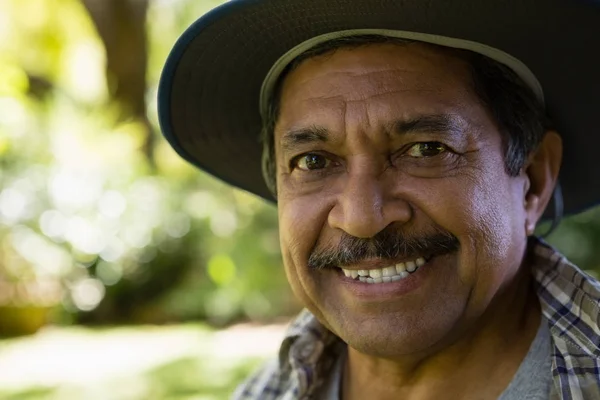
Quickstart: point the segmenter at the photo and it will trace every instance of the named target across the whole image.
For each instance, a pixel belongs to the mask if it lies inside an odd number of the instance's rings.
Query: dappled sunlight
[[[0,348],[0,394],[18,393],[34,388],[49,388],[56,392],[72,392],[61,399],[80,399],[83,394],[94,393],[94,398],[111,399],[148,398],[159,386],[169,384],[164,377],[169,375],[168,368],[175,368],[182,363],[186,365],[185,376],[176,378],[180,380],[194,380],[196,393],[210,395],[210,386],[216,386],[220,391],[229,392],[239,381],[240,377],[235,375],[236,368],[253,368],[260,361],[276,355],[278,344],[283,336],[285,325],[252,326],[248,325],[238,325],[222,331],[213,331],[203,326],[190,324],[181,326],[122,328],[96,330],[79,328],[66,329],[58,328],[48,328],[31,337],[2,342]],[[113,384],[123,382],[138,388],[132,393],[120,393]],[[152,382],[147,374],[159,376]],[[202,391],[206,384],[206,392]]]

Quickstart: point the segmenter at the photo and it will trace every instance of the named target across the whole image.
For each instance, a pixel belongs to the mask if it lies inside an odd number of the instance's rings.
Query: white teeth
[[[382,270],[380,269],[371,269],[373,270],[369,270],[369,273],[370,277],[375,278],[373,279],[378,279],[382,277]]]
[[[399,263],[395,266],[397,273],[398,274],[406,270],[405,264],[403,263]]]
[[[427,262],[422,256],[413,261],[408,261],[405,263],[399,263],[394,266],[391,266],[379,269],[361,270],[352,270],[342,269],[345,276],[366,283],[374,284],[379,283],[388,283],[400,280],[405,278],[422,266]]]

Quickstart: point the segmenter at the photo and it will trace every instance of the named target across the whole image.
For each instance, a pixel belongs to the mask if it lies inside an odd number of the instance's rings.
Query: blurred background
[[[232,189],[185,164],[161,138],[156,117],[156,85],[167,54],[180,33],[199,16],[218,5],[219,0],[0,0],[0,338],[0,399],[100,399],[104,400],[171,399],[225,399],[242,379],[265,358],[274,355],[288,320],[300,309],[288,288],[280,259],[275,208],[248,194]],[[548,240],[590,273],[600,272],[600,209],[594,209],[564,222]]]

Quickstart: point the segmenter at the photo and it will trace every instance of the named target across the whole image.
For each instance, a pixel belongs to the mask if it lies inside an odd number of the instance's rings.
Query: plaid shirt
[[[600,399],[600,283],[569,262],[566,258],[541,240],[533,240],[532,250],[534,255],[532,270],[543,315],[548,322],[552,341],[551,351],[553,384],[549,399],[581,400]],[[274,400],[311,399],[321,383],[325,381],[338,356],[344,351],[346,344],[320,324],[310,312],[304,310],[293,322],[287,332],[280,348],[279,357],[266,364],[237,389],[232,398],[240,400],[249,399]]]

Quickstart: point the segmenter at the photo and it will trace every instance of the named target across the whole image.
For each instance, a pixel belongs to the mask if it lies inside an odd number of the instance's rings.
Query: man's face
[[[524,201],[527,188],[527,176],[509,177],[505,170],[501,137],[492,117],[473,92],[466,64],[455,56],[426,45],[374,44],[335,52],[306,60],[285,79],[282,89],[280,114],[275,131],[280,239],[288,279],[296,295],[320,321],[359,352],[386,357],[422,352],[450,343],[484,313],[513,278],[523,258],[526,242]],[[366,271],[375,283],[368,283],[352,276]]]

